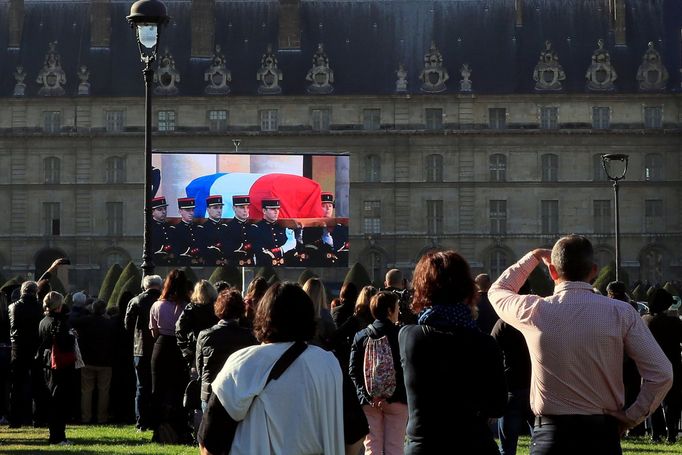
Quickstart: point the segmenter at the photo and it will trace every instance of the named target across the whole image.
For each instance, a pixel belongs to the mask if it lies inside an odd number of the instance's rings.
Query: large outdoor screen
[[[274,266],[299,267],[347,267],[349,250],[348,227],[349,205],[349,155],[336,154],[257,154],[170,152],[158,152],[153,155],[152,244],[155,265],[180,266],[225,266],[248,267]]]

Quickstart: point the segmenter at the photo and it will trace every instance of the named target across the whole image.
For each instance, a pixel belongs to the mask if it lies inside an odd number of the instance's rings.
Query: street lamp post
[[[613,181],[614,196],[615,202],[615,257],[616,261],[615,280],[619,282],[620,262],[620,246],[619,207],[619,181],[625,177],[628,165],[628,155],[624,154],[604,154],[602,157],[602,164],[607,177],[609,180]]]
[[[152,185],[152,142],[151,137],[152,99],[152,86],[154,71],[151,65],[156,58],[161,27],[169,21],[164,3],[159,0],[139,0],[131,6],[130,13],[126,18],[135,32],[141,60],[144,64],[143,73],[145,84],[145,147],[144,151],[145,157],[144,204],[143,262],[141,266],[144,276],[151,275],[154,270],[153,258],[151,248],[151,234],[152,212],[151,207]]]

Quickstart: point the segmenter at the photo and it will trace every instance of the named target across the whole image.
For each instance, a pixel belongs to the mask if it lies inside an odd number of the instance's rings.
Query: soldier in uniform
[[[208,219],[203,224],[203,230],[201,232],[202,238],[200,243],[204,245],[203,254],[206,265],[223,266],[227,264],[224,247],[223,238],[227,229],[226,225],[221,222],[222,217],[223,203],[222,196],[218,195],[212,195],[206,198]]]
[[[240,266],[255,266],[254,249],[254,244],[257,233],[257,227],[249,221],[249,211],[250,199],[248,195],[237,195],[232,197],[233,209],[235,217],[226,223],[226,228],[223,232],[222,243],[229,265]]]
[[[258,230],[255,245],[256,265],[263,266],[267,265],[278,266],[284,265],[285,261],[285,254],[289,251],[295,250],[296,246],[296,241],[292,233],[288,236],[285,228],[276,223],[279,216],[280,204],[278,199],[262,199],[263,219],[256,224]]]
[[[330,226],[330,223],[321,227],[315,227],[305,228],[302,236],[306,256],[308,257],[309,265],[313,266],[320,265],[332,265],[340,262],[342,266],[347,260],[348,250],[348,227],[336,222]],[[328,191],[321,194],[321,202],[324,218],[333,219],[335,207],[334,195]]]
[[[166,222],[167,214],[167,205],[165,197],[154,197],[151,202],[152,214],[151,235],[151,239],[153,255],[153,260],[156,265],[168,265],[174,259],[174,255],[171,244],[171,226]]]
[[[195,198],[186,197],[178,199],[178,205],[181,221],[172,228],[173,234],[171,235],[172,241],[172,248],[176,255],[178,265],[184,266],[193,265],[203,265],[204,260],[201,254],[202,246],[201,242],[203,226],[196,224],[194,220]]]

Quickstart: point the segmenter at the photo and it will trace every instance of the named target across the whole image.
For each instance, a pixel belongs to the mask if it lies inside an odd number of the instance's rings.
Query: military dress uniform
[[[275,222],[269,222],[264,219],[256,223],[257,231],[255,250],[256,264],[259,266],[282,266],[285,262],[283,246],[287,243],[286,229]],[[264,199],[262,202],[264,208],[279,208],[279,200],[273,199]]]
[[[258,232],[258,228],[248,220],[241,220],[235,217],[225,224],[225,228],[222,232],[222,239],[223,249],[229,265],[250,267],[255,265],[254,246]],[[250,200],[249,196],[233,196],[233,206],[246,206],[250,204]]]
[[[165,221],[158,221],[153,218],[151,225],[151,239],[153,255],[153,260],[156,265],[168,265],[174,260],[174,253],[171,244],[171,226]],[[151,200],[151,210],[166,207],[167,205],[165,197],[157,197]]]
[[[172,227],[171,242],[172,249],[175,253],[177,264],[181,266],[199,265],[203,265],[204,259],[201,254],[202,248],[202,234],[203,226],[193,222],[187,223],[181,220],[179,223]],[[178,205],[180,209],[192,209],[196,206],[194,198],[178,198]]]
[[[209,217],[202,225],[203,229],[199,231],[202,238],[200,242],[203,246],[202,254],[206,265],[222,266],[227,265],[227,258],[226,258],[223,240],[227,227],[220,219],[216,220]],[[216,196],[210,196],[206,199],[207,207],[219,205],[223,206],[222,196],[218,195]]]

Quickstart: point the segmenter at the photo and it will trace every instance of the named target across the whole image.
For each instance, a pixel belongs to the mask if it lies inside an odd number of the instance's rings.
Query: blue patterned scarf
[[[448,330],[456,327],[460,327],[478,330],[477,325],[472,316],[471,309],[469,305],[462,303],[456,303],[445,305],[434,305],[423,310],[420,314],[418,320],[418,324],[423,325],[428,325],[437,329],[441,329]]]

